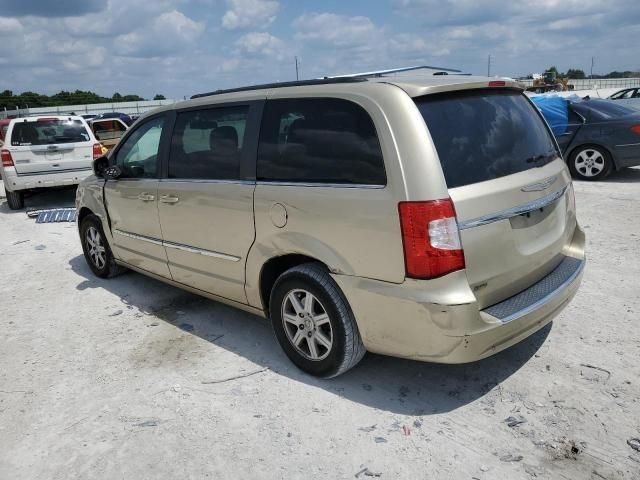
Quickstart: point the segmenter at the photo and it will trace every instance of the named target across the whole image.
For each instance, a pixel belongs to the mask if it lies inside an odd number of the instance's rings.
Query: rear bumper
[[[616,165],[618,169],[627,167],[631,167],[640,165],[640,142],[635,144],[621,145],[615,146],[615,155]]]
[[[521,341],[546,325],[569,303],[579,288],[585,264],[583,232],[577,226],[572,243],[564,252],[566,259],[550,274],[518,295],[480,311],[463,270],[429,282],[408,280],[401,284],[392,284],[373,280],[338,275],[334,276],[350,303],[366,348],[371,352],[418,360],[443,363],[465,363],[485,358]]]
[[[6,191],[16,191],[41,188],[46,188],[62,186],[76,185],[85,178],[93,173],[91,166],[84,169],[76,169],[68,171],[18,175],[13,167],[5,167],[2,172],[2,177]]]

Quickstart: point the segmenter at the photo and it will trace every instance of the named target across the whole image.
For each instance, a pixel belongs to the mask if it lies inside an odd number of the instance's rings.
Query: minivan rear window
[[[416,103],[426,123],[436,148],[448,187],[453,188],[490,180],[542,166],[560,156],[552,137],[534,106],[519,91],[501,90],[474,90],[452,93],[430,95],[416,99]]]
[[[86,128],[82,122],[78,120],[45,119],[37,121],[19,122],[15,123],[11,135],[11,146],[40,145],[82,142],[86,142],[91,140],[90,136]]]

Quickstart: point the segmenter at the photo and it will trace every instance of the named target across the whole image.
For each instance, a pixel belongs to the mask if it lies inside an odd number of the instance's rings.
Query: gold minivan
[[[336,78],[257,86],[210,93],[152,111],[136,121],[109,155],[94,161],[94,175],[80,184],[77,194],[79,232],[86,260],[96,276],[109,277],[127,268],[270,319],[280,345],[296,366],[311,374],[326,377],[337,376],[357,364],[366,351],[431,362],[455,363],[479,360],[521,341],[551,321],[568,303],[578,289],[585,263],[583,231],[578,227],[571,178],[550,129],[517,82],[451,75],[427,77]]]

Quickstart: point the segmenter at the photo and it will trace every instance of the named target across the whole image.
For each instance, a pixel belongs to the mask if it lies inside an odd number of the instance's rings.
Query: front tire
[[[327,378],[338,376],[356,365],[362,358],[366,352],[359,333],[353,313],[343,293],[324,267],[315,263],[307,263],[288,270],[277,279],[270,298],[271,321],[278,341],[288,357],[300,369],[312,375]]]
[[[24,192],[20,191],[6,191],[6,196],[9,207],[12,210],[19,210],[24,208]]]
[[[573,151],[569,159],[569,167],[573,176],[581,180],[592,181],[600,180],[606,177],[613,170],[613,163],[609,154],[604,148],[598,146],[591,145],[580,147]]]
[[[113,254],[108,244],[99,218],[92,214],[87,216],[81,221],[80,230],[80,236],[84,254],[86,260],[93,273],[100,278],[107,278],[115,276],[123,272],[125,269],[116,264]]]

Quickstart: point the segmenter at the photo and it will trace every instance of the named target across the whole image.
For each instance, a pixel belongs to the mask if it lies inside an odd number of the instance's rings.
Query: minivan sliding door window
[[[168,179],[241,180],[240,171],[242,153],[249,107],[241,106],[187,111],[178,114],[174,131],[168,167]]]

